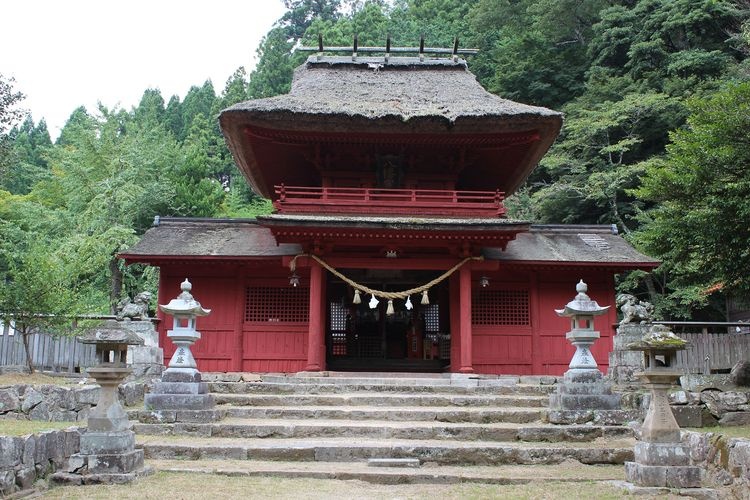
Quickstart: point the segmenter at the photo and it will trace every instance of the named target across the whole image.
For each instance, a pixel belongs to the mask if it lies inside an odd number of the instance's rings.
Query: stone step
[[[214,398],[217,404],[225,404],[235,406],[291,406],[295,407],[308,406],[373,406],[377,407],[414,406],[477,407],[529,407],[538,408],[547,407],[549,402],[549,396],[523,395],[459,395],[362,392],[358,393],[334,394],[288,394],[284,395],[274,394],[214,394]]]
[[[491,408],[484,407],[472,408],[432,407],[335,407],[327,406],[289,407],[285,406],[275,407],[244,407],[223,406],[228,417],[239,418],[318,419],[357,420],[418,421],[488,423],[526,423],[544,421],[548,410],[541,408],[525,408],[521,407]]]
[[[633,437],[631,428],[615,426],[572,426],[489,424],[427,422],[400,422],[369,420],[365,421],[308,420],[270,419],[262,420],[228,419],[219,423],[203,424],[176,423],[172,424],[135,424],[134,429],[139,435],[184,436],[231,438],[340,438],[344,437],[384,439],[486,441],[509,442],[521,441],[528,442],[588,442],[598,439],[619,439]]]
[[[194,461],[149,459],[149,465],[159,471],[219,474],[231,476],[247,476],[352,480],[359,480],[377,484],[445,484],[468,483],[507,484],[526,484],[552,481],[563,482],[578,482],[624,480],[624,468],[620,465],[586,465],[575,462],[553,465],[455,466],[445,466],[425,465],[417,468],[397,467],[371,467],[365,462],[301,462],[238,460],[210,460]]]
[[[306,383],[301,384],[289,382],[209,382],[209,389],[212,393],[233,394],[336,394],[358,392],[406,393],[404,385],[394,385],[381,381],[352,384]],[[491,395],[547,395],[554,391],[555,385],[514,384],[516,385],[481,386],[455,385],[416,385],[408,386],[408,394],[468,394]]]
[[[633,459],[634,439],[607,440],[607,442],[542,444],[538,443],[504,443],[485,441],[463,442],[432,440],[411,440],[395,439],[387,440],[364,438],[316,438],[300,439],[282,438],[274,439],[252,438],[215,438],[147,436],[139,435],[136,440],[148,459],[219,460],[264,460],[346,462],[366,460],[372,458],[416,458],[421,461],[443,465],[467,465],[558,464],[571,460],[586,464],[622,464]]]
[[[326,385],[352,385],[385,384],[396,386],[464,386],[468,387],[485,386],[489,387],[512,386],[521,383],[521,378],[517,376],[493,376],[450,374],[419,374],[419,376],[409,373],[373,374],[359,374],[348,372],[342,372],[335,376],[303,375],[298,374],[290,375],[278,375],[266,374],[262,376],[262,381],[266,383],[285,383]],[[543,377],[525,377],[523,383],[540,384]],[[551,377],[546,377],[548,383],[554,383],[555,379]]]

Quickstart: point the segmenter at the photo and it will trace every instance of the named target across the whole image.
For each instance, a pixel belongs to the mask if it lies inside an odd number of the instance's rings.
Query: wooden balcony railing
[[[442,190],[323,187],[296,187],[280,185],[275,187],[277,198],[274,202],[275,209],[280,213],[388,215],[484,217],[491,218],[503,217],[507,213],[503,204],[504,193],[497,191],[466,191]]]

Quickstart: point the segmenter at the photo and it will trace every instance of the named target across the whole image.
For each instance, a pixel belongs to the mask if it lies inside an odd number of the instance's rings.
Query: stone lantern
[[[207,316],[211,311],[203,308],[191,294],[192,284],[186,279],[181,285],[181,293],[165,305],[159,305],[160,311],[173,316],[173,328],[167,331],[167,336],[173,341],[177,348],[159,382],[155,383],[153,391],[144,397],[145,410],[139,414],[139,421],[144,422],[202,422],[220,420],[225,413],[221,410],[216,410],[213,396],[208,393],[208,385],[201,380],[201,375],[190,348],[202,335],[196,328],[196,319],[200,316]]]
[[[200,382],[200,374],[191,350],[192,345],[201,338],[201,334],[196,328],[196,319],[200,316],[207,316],[211,311],[203,308],[199,302],[194,299],[191,293],[192,285],[186,278],[181,285],[181,293],[165,305],[159,305],[159,309],[166,314],[173,316],[173,328],[167,332],[167,337],[171,339],[177,348],[169,363],[168,367],[163,376],[163,381]]]
[[[88,482],[120,482],[132,480],[143,470],[144,451],[134,449],[135,437],[125,412],[118,399],[118,386],[132,371],[126,364],[128,345],[142,345],[143,341],[138,335],[114,321],[110,320],[91,330],[81,337],[80,342],[86,344],[95,344],[98,365],[87,370],[101,387],[98,404],[89,413],[87,431],[80,437],[80,452],[70,458],[71,470],[88,477]]]
[[[593,419],[592,410],[617,410],[620,406],[620,395],[612,394],[610,386],[601,373],[591,352],[591,347],[600,336],[599,332],[594,330],[594,317],[607,313],[609,306],[602,307],[587,295],[588,287],[582,280],[576,286],[577,296],[562,309],[555,311],[559,316],[571,318],[571,330],[566,333],[566,337],[576,349],[571,361],[562,381],[558,383],[557,392],[550,395],[550,410],[549,418],[552,423],[579,423]]]
[[[643,352],[645,370],[636,374],[651,392],[650,404],[640,432],[640,438],[634,449],[635,462],[626,462],[626,477],[628,481],[640,486],[680,488],[701,487],[701,467],[691,465],[689,447],[681,443],[681,434],[680,429],[669,405],[668,392],[682,375],[682,371],[675,368],[677,351],[685,349],[688,343],[674,334],[665,325],[654,325],[640,341],[630,344],[629,349]]]

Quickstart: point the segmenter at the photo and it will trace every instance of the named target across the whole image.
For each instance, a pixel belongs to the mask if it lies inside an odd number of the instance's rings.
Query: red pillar
[[[459,314],[460,348],[460,373],[474,373],[473,365],[471,311],[471,268],[467,265],[463,265],[459,271],[459,301],[460,305]]]
[[[310,269],[309,306],[309,322],[308,333],[307,362],[306,371],[320,371],[324,369],[324,362],[322,357],[324,346],[324,309],[323,305],[324,299],[324,275],[322,267],[316,262],[312,260]]]
[[[245,273],[238,269],[235,280],[235,311],[234,340],[232,348],[231,360],[232,370],[238,372],[243,371],[244,353],[244,341],[243,330],[245,302]]]
[[[459,372],[460,364],[460,354],[461,350],[460,339],[460,317],[459,284],[458,275],[454,274],[449,277],[449,297],[451,342],[450,361],[450,372]]]

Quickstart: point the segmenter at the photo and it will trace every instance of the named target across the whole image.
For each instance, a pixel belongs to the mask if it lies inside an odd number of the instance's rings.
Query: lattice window
[[[472,305],[472,323],[476,325],[502,325],[525,326],[530,325],[529,302],[529,292],[525,290],[479,290],[475,296]]]
[[[329,302],[330,316],[330,327],[332,331],[346,331],[346,322],[348,311],[346,307],[341,304],[338,300],[337,302]]]
[[[329,303],[330,319],[330,328],[331,354],[334,356],[345,356],[348,354],[347,343],[347,333],[346,333],[348,309],[339,301]]]
[[[424,310],[425,332],[439,332],[440,328],[440,323],[439,304],[431,304],[424,307],[423,312]]]
[[[274,287],[252,286],[246,288],[245,315],[245,322],[280,322],[303,323],[308,321],[309,303],[309,289],[301,287]]]

